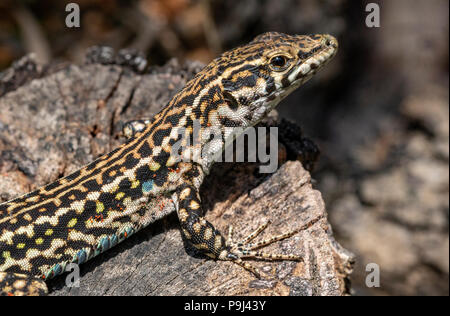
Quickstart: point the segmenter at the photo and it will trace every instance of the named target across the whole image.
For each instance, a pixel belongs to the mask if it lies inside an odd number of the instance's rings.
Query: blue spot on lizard
[[[142,184],[142,190],[145,194],[146,193],[150,192],[153,186],[154,181],[152,180],[145,182]]]

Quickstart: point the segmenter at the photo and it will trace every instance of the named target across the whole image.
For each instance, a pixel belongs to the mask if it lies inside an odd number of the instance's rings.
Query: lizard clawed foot
[[[249,243],[257,236],[271,223],[268,220],[267,222],[257,228],[257,229],[242,240],[238,242],[233,242],[233,226],[230,226],[227,239],[228,251],[222,255],[224,260],[229,260],[241,266],[252,273],[260,279],[261,275],[258,269],[249,263],[241,260],[245,258],[253,258],[267,260],[281,260],[302,261],[301,257],[296,255],[274,254],[259,251],[255,250],[290,237],[299,232],[299,229],[295,230],[253,243]]]

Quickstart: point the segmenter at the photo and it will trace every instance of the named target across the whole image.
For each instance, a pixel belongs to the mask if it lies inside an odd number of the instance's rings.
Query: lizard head
[[[258,36],[251,42],[227,52],[215,60],[213,64],[221,78],[222,91],[225,100],[231,110],[241,109],[243,113],[235,113],[239,116],[245,113],[247,124],[252,125],[260,120],[286,96],[308,80],[334,57],[338,48],[338,41],[332,35],[290,35],[273,32],[268,32]]]

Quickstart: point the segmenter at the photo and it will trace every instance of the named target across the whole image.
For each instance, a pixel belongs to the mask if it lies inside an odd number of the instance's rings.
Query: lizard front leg
[[[14,273],[10,272],[0,272],[0,296],[39,296],[46,295],[48,292],[47,286],[43,280],[38,278],[23,274]]]
[[[204,218],[199,194],[198,190],[191,184],[186,183],[179,187],[176,193],[176,208],[181,227],[182,232],[185,238],[192,243],[192,245],[206,255],[214,259],[219,258],[225,254],[223,253],[227,248],[225,240],[219,231],[215,229],[213,225]]]
[[[178,188],[175,201],[177,212],[181,225],[181,229],[185,238],[191,242],[193,246],[209,257],[220,260],[231,261],[240,265],[260,278],[260,271],[247,262],[243,261],[244,258],[255,258],[269,260],[289,260],[298,261],[302,258],[295,255],[273,254],[262,252],[255,250],[260,248],[289,237],[300,231],[298,230],[293,231],[258,242],[254,243],[250,243],[253,239],[267,227],[269,223],[264,224],[240,242],[234,242],[231,240],[232,236],[232,228],[231,226],[227,241],[222,235],[213,225],[204,218],[199,193],[195,186],[189,183],[185,183]]]

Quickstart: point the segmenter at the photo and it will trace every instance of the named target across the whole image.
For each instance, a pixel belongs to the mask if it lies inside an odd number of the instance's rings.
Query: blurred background
[[[13,1],[1,0],[0,5],[0,71],[6,70],[16,59],[35,51],[38,60],[45,62],[69,61],[81,64],[88,46],[105,45],[115,48],[136,48],[148,57],[149,65],[163,65],[171,59],[209,61],[222,51],[249,41],[261,32],[274,31],[296,34],[331,33],[339,39],[340,51],[334,61],[314,79],[284,101],[278,110],[281,116],[298,123],[307,135],[319,145],[322,153],[318,166],[312,175],[325,200],[336,238],[343,246],[356,254],[357,261],[351,282],[355,295],[449,295],[449,90],[448,58],[449,38],[449,0],[397,0],[372,1],[379,4],[381,11],[380,28],[366,27],[366,5],[371,1],[329,0],[248,0],[244,1],[224,0],[80,0],[76,1],[44,0]],[[381,288],[365,287],[365,265],[374,262],[381,267]],[[67,28],[65,7],[70,1],[79,4],[81,11],[80,28]]]

